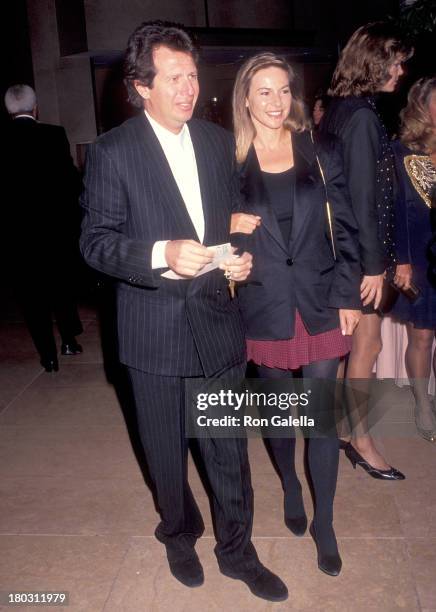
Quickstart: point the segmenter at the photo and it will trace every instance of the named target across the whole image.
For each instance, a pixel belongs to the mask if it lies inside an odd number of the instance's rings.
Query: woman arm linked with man
[[[324,138],[314,143],[302,101],[298,94],[293,69],[284,59],[271,53],[262,53],[251,58],[241,67],[236,80],[233,98],[233,111],[242,200],[240,213],[232,218],[233,243],[243,245],[253,256],[253,268],[249,281],[239,286],[238,297],[246,328],[248,359],[254,363],[260,379],[289,379],[301,374],[307,379],[335,380],[339,359],[350,350],[350,338],[360,318],[360,265],[356,223],[348,198],[338,145],[334,138]],[[315,497],[315,514],[310,530],[317,546],[319,569],[331,575],[339,575],[341,563],[333,526],[333,505],[338,467],[339,445],[335,430],[333,396],[314,392],[308,409],[322,426],[303,433],[308,439],[308,459]],[[295,442],[294,432],[288,431],[285,438],[268,437],[266,441],[279,472],[284,492],[284,516],[286,525],[296,535],[302,535],[308,526],[300,484],[294,466]]]

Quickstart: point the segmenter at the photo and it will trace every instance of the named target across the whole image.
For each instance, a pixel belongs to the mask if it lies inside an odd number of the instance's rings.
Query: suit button
[[[286,263],[288,266],[292,266],[293,264],[294,263],[292,258],[288,258],[286,261]]]
[[[216,292],[217,295],[221,295],[221,290],[219,289],[217,289]]]

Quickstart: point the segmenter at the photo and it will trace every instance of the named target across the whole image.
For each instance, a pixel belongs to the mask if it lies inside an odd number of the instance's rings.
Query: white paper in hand
[[[213,259],[210,263],[205,265],[200,271],[196,273],[194,277],[189,277],[190,278],[194,278],[200,276],[213,270],[219,267],[221,263],[233,257],[232,248],[230,242],[225,244],[217,245],[208,247],[208,249],[214,251],[214,255]],[[169,279],[176,280],[181,279],[186,280],[188,277],[181,276],[176,273],[172,270],[168,270],[168,271],[161,274],[162,277]]]

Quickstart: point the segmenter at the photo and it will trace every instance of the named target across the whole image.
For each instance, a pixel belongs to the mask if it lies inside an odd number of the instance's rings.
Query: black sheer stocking
[[[307,440],[306,454],[308,469],[308,475],[314,501],[314,523],[318,544],[326,554],[337,554],[337,544],[333,529],[333,503],[336,487],[339,457],[339,440],[334,436],[329,437],[315,437]],[[295,471],[295,437],[290,438],[271,438],[264,440],[280,476],[285,495],[285,515],[290,518],[302,516],[304,511],[300,482]],[[303,378],[335,379],[339,362],[338,358],[310,364],[302,368]],[[262,378],[276,379],[293,377],[296,372],[258,366],[258,375]],[[331,396],[332,403],[330,412],[333,416],[333,396]],[[324,404],[330,396],[327,394],[323,399]],[[324,405],[324,410],[330,407]]]
[[[405,356],[406,367],[412,390],[416,403],[416,418],[419,425],[426,430],[433,430],[436,424],[428,394],[428,387],[432,361],[431,353],[434,334],[434,330],[424,329],[416,329],[412,324],[407,324],[408,340],[408,344]],[[436,371],[436,357],[433,358],[433,365]]]

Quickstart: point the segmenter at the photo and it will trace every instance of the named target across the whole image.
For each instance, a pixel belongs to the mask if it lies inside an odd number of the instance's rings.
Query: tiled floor
[[[185,589],[169,573],[163,548],[152,536],[158,517],[137,460],[115,389],[107,380],[100,345],[99,328],[93,308],[81,308],[85,331],[81,339],[85,350],[82,356],[62,358],[59,374],[43,373],[23,324],[13,308],[3,312],[0,330],[0,591],[69,591],[70,604],[62,610],[94,612],[190,611],[302,610],[310,612],[436,611],[436,447],[413,435],[387,438],[381,443],[389,460],[408,474],[404,482],[387,483],[374,480],[342,459],[335,508],[335,525],[344,566],[339,578],[327,577],[316,568],[314,545],[310,537],[294,538],[285,528],[281,515],[282,497],[279,483],[260,440],[250,440],[250,455],[255,493],[254,541],[262,560],[288,583],[291,598],[283,604],[269,604],[253,597],[243,583],[231,581],[219,574],[213,553],[214,542],[207,497],[194,467],[190,465],[192,487],[205,517],[206,533],[197,546],[205,571],[205,585],[197,589]],[[387,384],[381,401],[389,403],[404,422],[411,418],[411,399],[409,391]],[[310,496],[305,484],[305,503],[311,514]],[[302,443],[298,442],[298,461],[301,466]],[[32,609],[0,606],[0,610]]]

